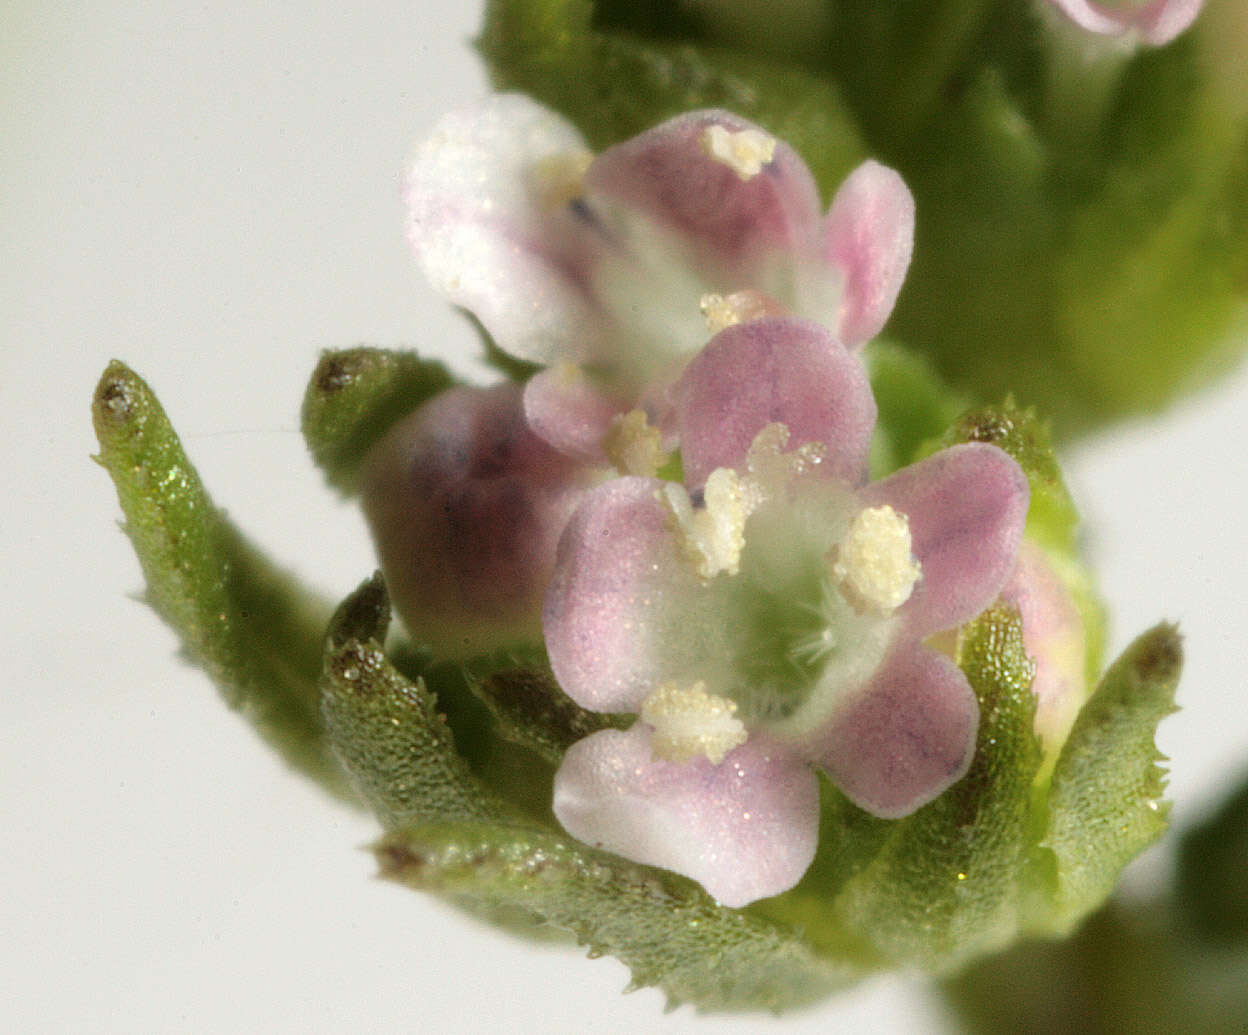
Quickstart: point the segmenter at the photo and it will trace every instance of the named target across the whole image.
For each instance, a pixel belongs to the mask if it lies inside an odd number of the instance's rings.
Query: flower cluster
[[[1188,28],[1199,14],[1205,0],[1149,0],[1143,3],[1099,3],[1092,0],[1050,0],[1053,6],[1080,28],[1101,35],[1134,37],[1150,45],[1159,46],[1166,44]]]
[[[877,410],[858,348],[883,328],[908,267],[915,219],[911,196],[895,172],[869,161],[848,176],[824,214],[809,170],[793,151],[758,127],[721,110],[688,113],[594,157],[564,120],[520,96],[501,96],[445,119],[415,154],[407,183],[411,241],[422,268],[442,294],[473,313],[503,352],[542,367],[522,388],[455,389],[425,404],[372,451],[363,479],[365,504],[396,605],[414,638],[460,657],[541,635],[562,691],[585,710],[637,715],[631,728],[594,733],[569,748],[555,778],[554,812],[567,831],[585,842],[693,877],[724,905],[739,906],[793,887],[816,851],[820,770],[854,804],[882,818],[904,817],[964,776],[974,751],[979,707],[965,675],[930,639],[977,616],[1009,586],[1024,606],[1045,607],[1018,562],[1030,492],[1022,469],[998,447],[977,442],[949,448],[873,483],[867,461]]]

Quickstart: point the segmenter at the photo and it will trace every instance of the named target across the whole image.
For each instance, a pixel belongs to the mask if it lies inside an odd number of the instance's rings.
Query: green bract
[[[553,930],[629,964],[637,985],[659,985],[671,1000],[710,1009],[783,1009],[811,1001],[872,972],[901,967],[943,975],[1022,936],[1064,934],[1107,897],[1125,863],[1162,832],[1166,817],[1153,734],[1159,719],[1171,710],[1180,661],[1178,635],[1166,625],[1145,634],[1109,669],[1083,708],[1048,777],[1037,781],[1043,757],[1032,724],[1036,705],[1018,612],[997,605],[962,629],[953,650],[980,702],[978,751],[969,774],[942,796],[901,821],[872,818],[825,783],[818,854],[804,880],[790,892],[740,910],[725,909],[689,880],[582,845],[560,830],[550,813],[551,778],[567,746],[586,734],[625,721],[581,710],[553,682],[540,643],[452,665],[416,644],[385,646],[390,607],[379,577],[366,582],[333,615],[286,576],[276,574],[213,507],[157,401],[140,377],[115,362],[100,381],[94,408],[102,462],[113,478],[147,582],[147,599],[181,637],[189,655],[293,765],[335,792],[368,803],[385,831],[375,848],[383,876],[435,894],[515,931],[544,935]],[[1036,503],[1027,535],[1070,564],[1074,516],[1041,424],[1013,405],[971,412],[943,430],[955,404],[924,365],[899,348],[877,351],[872,365],[882,392],[883,467],[911,461],[929,439],[992,441],[1009,451],[1028,473]],[[324,355],[304,400],[308,444],[333,484],[351,491],[360,457],[391,421],[446,383],[446,372],[409,354],[356,349]],[[1084,610],[1094,629],[1100,618],[1087,599]]]

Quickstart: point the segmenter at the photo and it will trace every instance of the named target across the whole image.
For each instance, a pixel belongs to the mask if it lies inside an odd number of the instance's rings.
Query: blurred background
[[[178,660],[173,635],[135,598],[142,584],[108,476],[91,462],[90,393],[108,359],[123,358],[155,387],[213,496],[262,547],[333,599],[351,590],[374,566],[361,518],[325,488],[298,435],[299,400],[320,349],[361,343],[414,346],[483,377],[471,331],[422,284],[405,246],[398,182],[407,150],[441,112],[486,90],[483,70],[470,48],[482,4],[437,0],[346,9],[319,3],[156,4],[125,0],[106,5],[17,2],[0,6],[1,412],[10,503],[4,523],[3,654],[11,679],[1,704],[0,804],[6,835],[0,949],[0,1028],[18,1032],[649,1031],[943,1031],[951,1024],[919,979],[888,978],[786,1020],[665,1013],[658,991],[620,995],[628,974],[617,961],[520,943],[372,875],[374,825],[286,771],[198,673]],[[1248,763],[1241,665],[1248,656],[1248,621],[1241,600],[1248,577],[1242,425],[1248,410],[1248,372],[1152,421],[1084,441],[1066,455],[1067,472],[1086,519],[1087,547],[1112,610],[1111,654],[1160,618],[1181,622],[1189,658],[1179,696],[1185,710],[1163,724],[1159,745],[1172,760],[1176,826],[1201,817]],[[1170,854],[1164,845],[1134,867],[1127,892],[1164,878]]]

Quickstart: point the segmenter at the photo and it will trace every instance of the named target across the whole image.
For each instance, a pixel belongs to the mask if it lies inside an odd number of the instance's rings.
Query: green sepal
[[[587,711],[566,696],[547,666],[531,665],[524,666],[504,666],[472,679],[472,688],[491,711],[499,735],[509,741],[528,747],[553,765],[558,765],[569,747],[578,740],[605,729],[626,729],[631,723],[632,717]]]
[[[573,120],[596,150],[640,133],[666,119],[696,107],[723,107],[753,120],[803,154],[826,198],[865,156],[855,125],[834,84],[820,79],[800,65],[721,46],[645,36],[599,23],[592,0],[489,0],[478,48],[486,60],[496,89],[524,91]]]
[[[355,491],[360,466],[369,449],[396,422],[425,401],[456,383],[443,363],[422,359],[414,352],[361,346],[348,349],[324,351],[306,389],[302,407],[302,430],[311,453],[330,485],[347,495]]]
[[[454,738],[423,680],[410,681],[397,671],[385,656],[383,645],[390,618],[389,600],[379,573],[356,589],[340,606],[329,624],[321,683],[321,701],[330,744],[358,790],[387,828],[413,822],[438,819],[492,819],[508,814],[503,804],[481,785],[455,749]]]
[[[1167,825],[1169,803],[1163,800],[1165,770],[1157,764],[1164,759],[1154,744],[1159,721],[1176,710],[1175,693],[1182,664],[1181,641],[1176,627],[1163,623],[1138,638],[1111,666],[1079,714],[1058,759],[1044,803],[1046,814],[1037,820],[1041,834],[1033,868],[1035,898],[1028,914],[1028,928],[1034,933],[1064,935],[1110,895],[1125,865],[1161,836]]]
[[[278,570],[214,506],[157,399],[145,382],[125,365],[114,360],[104,372],[94,395],[93,418],[100,449],[97,459],[112,477],[125,518],[123,528],[135,548],[146,582],[144,599],[179,636],[186,656],[208,674],[224,696],[290,764],[341,798],[355,799],[326,742],[317,689],[323,633],[330,609],[285,573]]]
[[[659,986],[672,1007],[689,1001],[702,1010],[787,1009],[818,1000],[859,975],[814,956],[787,926],[716,904],[698,885],[677,875],[630,862],[550,832],[481,822],[419,824],[390,832],[375,848],[382,876],[419,890],[435,892],[476,913],[526,914],[531,921],[570,931],[592,956],[611,954],[631,968],[633,988]]]

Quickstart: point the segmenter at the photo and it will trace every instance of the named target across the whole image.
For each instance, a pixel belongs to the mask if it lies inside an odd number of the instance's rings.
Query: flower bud
[[[415,641],[432,646],[444,657],[468,657],[503,645],[540,639],[541,601],[552,570],[558,536],[583,491],[596,479],[595,470],[556,451],[531,431],[523,417],[521,386],[507,384],[491,388],[459,387],[441,393],[395,426],[370,452],[363,467],[362,500],[394,605]]]
[[[1088,633],[1069,575],[1061,571],[1055,561],[1045,550],[1028,539],[1023,542],[1016,571],[1002,593],[1002,600],[1017,608],[1021,617],[1024,649],[1036,667],[1032,687],[1037,699],[1035,726],[1044,754],[1037,780],[1047,777],[1091,688],[1087,676]]]

